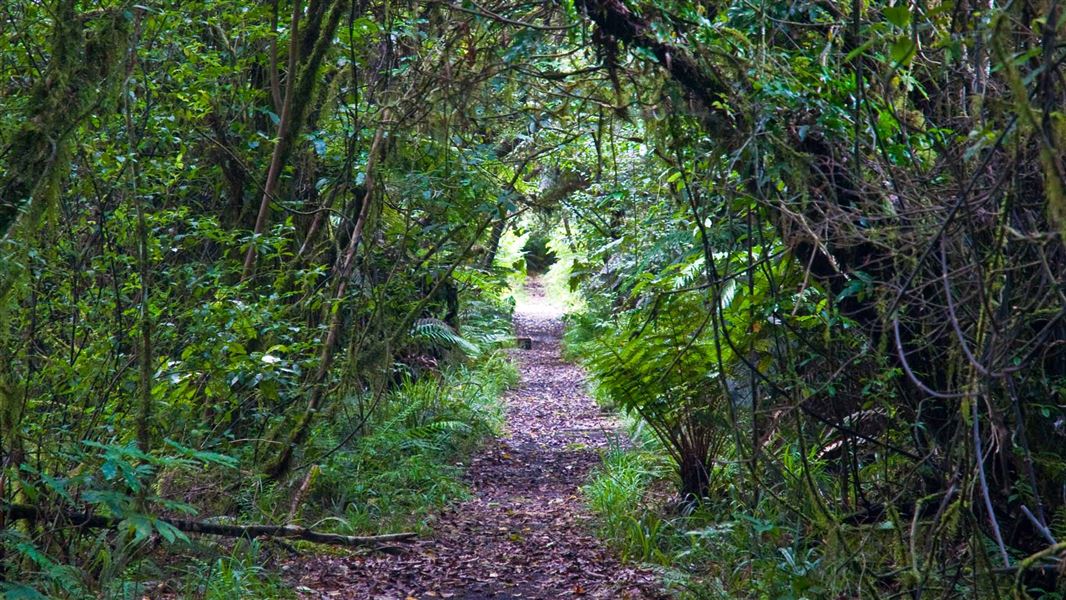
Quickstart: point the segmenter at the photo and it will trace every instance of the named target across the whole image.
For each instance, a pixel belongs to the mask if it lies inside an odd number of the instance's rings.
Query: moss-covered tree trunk
[[[118,65],[129,42],[133,16],[126,7],[77,14],[75,0],[60,0],[54,4],[53,38],[49,63],[44,75],[34,86],[23,123],[13,137],[6,155],[7,163],[0,168],[0,237],[6,236],[22,212],[28,207],[33,215],[41,214],[54,196],[69,155],[68,144],[80,124],[114,94],[119,73]]]
[[[268,169],[254,228],[254,235],[259,236],[266,232],[270,220],[271,206],[277,193],[281,175],[291,153],[293,145],[302,131],[323,60],[332,44],[338,25],[349,3],[342,1],[332,3],[327,17],[324,2],[312,2],[308,9],[309,17],[304,25],[306,29],[302,44],[298,43],[300,22],[300,3],[295,4],[291,25],[293,37],[289,52],[288,76],[293,80],[287,85],[278,126],[277,140]],[[254,274],[257,260],[256,245],[251,243],[246,253],[242,276],[242,280],[250,279]],[[301,60],[301,51],[307,55]]]
[[[387,108],[382,114],[368,154],[368,161],[365,172],[365,192],[358,217],[344,254],[338,257],[336,272],[336,284],[327,332],[320,349],[319,364],[310,383],[311,390],[306,409],[290,430],[287,422],[273,435],[274,439],[285,438],[278,456],[265,467],[265,473],[276,480],[289,473],[294,453],[306,440],[311,428],[314,417],[326,398],[326,389],[337,346],[341,333],[343,306],[359,246],[371,213],[375,188],[377,166],[383,153],[386,126],[391,117]]]

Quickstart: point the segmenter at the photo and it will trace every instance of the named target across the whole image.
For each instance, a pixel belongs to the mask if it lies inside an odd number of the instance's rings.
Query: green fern
[[[42,582],[59,590],[72,597],[85,597],[87,593],[79,576],[78,571],[70,566],[57,562],[22,534],[11,530],[7,530],[0,534],[0,539],[6,547],[13,548],[16,554],[29,560],[37,567],[42,578]],[[22,597],[26,598],[43,597],[33,588],[25,585],[0,587],[4,593],[4,597]]]
[[[467,434],[474,430],[471,424],[462,421],[454,420],[443,420],[432,422],[410,430],[409,434],[415,437],[424,438],[431,438],[443,433]]]
[[[482,353],[480,348],[454,331],[451,326],[438,319],[428,318],[415,320],[411,330],[411,338],[428,342],[433,346],[459,350],[468,357],[477,357]]]
[[[1055,539],[1059,540],[1066,539],[1066,506],[1060,506],[1055,509],[1049,524],[1049,527]]]

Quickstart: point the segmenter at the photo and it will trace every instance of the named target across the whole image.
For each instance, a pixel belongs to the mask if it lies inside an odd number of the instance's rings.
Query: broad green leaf
[[[914,42],[908,38],[898,38],[892,45],[890,49],[890,55],[894,64],[899,65],[905,65],[909,63],[914,54],[916,48]]]
[[[896,6],[887,7],[882,10],[885,17],[889,22],[898,27],[904,28],[910,23],[911,17],[910,9],[905,5],[898,5]]]

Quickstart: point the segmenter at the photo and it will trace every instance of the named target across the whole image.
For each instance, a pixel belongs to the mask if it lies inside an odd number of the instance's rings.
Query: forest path
[[[503,436],[490,442],[472,458],[466,477],[473,496],[439,515],[432,538],[417,543],[396,556],[376,555],[345,558],[320,557],[307,562],[297,584],[305,591],[304,597],[391,600],[446,598],[465,600],[557,599],[562,598],[642,599],[658,597],[656,575],[622,563],[592,533],[592,517],[584,506],[579,488],[600,460],[600,453],[619,424],[600,410],[585,392],[585,375],[581,368],[564,361],[561,355],[562,309],[550,303],[536,279],[530,281],[526,297],[516,307],[515,322],[518,336],[532,338],[532,349],[512,351],[521,375],[521,383],[504,397],[508,424]]]

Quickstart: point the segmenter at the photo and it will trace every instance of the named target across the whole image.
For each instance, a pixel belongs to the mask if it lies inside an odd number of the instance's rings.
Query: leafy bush
[[[547,234],[543,232],[537,231],[530,236],[523,247],[523,252],[525,256],[526,267],[530,271],[536,273],[543,273],[549,268],[557,262],[558,258],[553,250],[550,246],[550,240]]]

